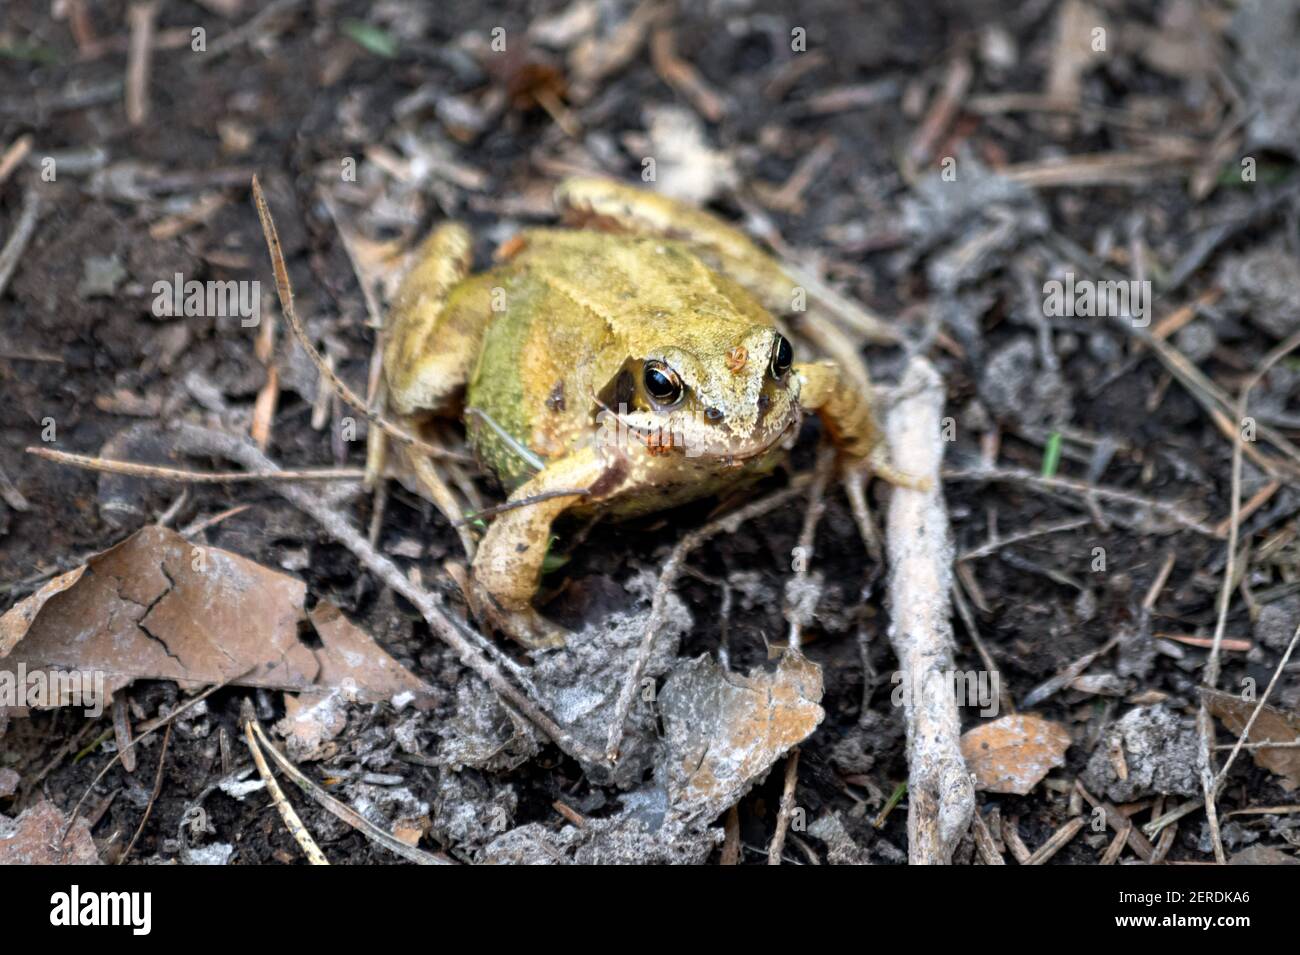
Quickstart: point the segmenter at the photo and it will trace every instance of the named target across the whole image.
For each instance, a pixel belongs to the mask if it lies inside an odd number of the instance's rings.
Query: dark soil
[[[0,466],[30,507],[0,506],[0,606],[6,607],[174,506],[178,485],[117,484],[25,455],[52,420],[59,449],[168,462],[154,427],[179,418],[243,426],[266,376],[252,333],[230,318],[157,319],[152,284],[172,277],[272,281],[246,180],[258,172],[275,212],[301,311],[347,381],[364,387],[373,337],[356,277],[318,191],[350,157],[366,172],[334,195],[341,219],[365,239],[410,242],[450,214],[475,226],[481,260],[517,226],[541,219],[548,187],[579,166],[635,181],[651,106],[693,106],[659,76],[646,49],[571,110],[585,132],[573,141],[543,109],[484,104],[524,72],[472,52],[499,25],[513,37],[567,5],[323,1],[292,6],[225,50],[211,48],[256,13],[250,2],[228,19],[199,3],[164,4],[158,36],[204,25],[209,53],[179,46],[154,53],[148,120],[132,128],[123,107],[127,3],[83,4],[97,51],[39,1],[7,0],[0,15],[0,150],[30,132],[31,158],[0,187],[0,237],[12,233],[27,189],[40,190],[42,217],[0,301]],[[1276,143],[1257,147],[1258,181],[1235,181],[1243,143],[1209,174],[1219,188],[1193,199],[1187,175],[1147,168],[1135,183],[1046,187],[949,218],[923,205],[917,227],[903,213],[921,193],[902,159],[956,56],[976,70],[967,97],[1045,91],[1059,9],[1055,3],[852,3],[814,0],[688,6],[671,17],[678,51],[726,101],[726,117],[704,126],[709,144],[734,159],[741,187],[712,199],[715,210],[816,256],[829,279],[901,327],[944,374],[955,435],[947,466],[968,469],[992,452],[998,466],[1039,472],[1053,432],[1064,435],[1058,475],[1181,506],[1211,526],[1229,516],[1232,443],[1151,351],[1109,319],[1034,316],[1044,281],[1100,263],[1129,278],[1137,248],[1157,288],[1151,324],[1201,300],[1194,322],[1170,338],[1204,373],[1234,397],[1280,335],[1251,322],[1259,302],[1205,299],[1241,254],[1274,247],[1294,258],[1300,217],[1293,156]],[[1128,505],[1013,483],[958,480],[945,486],[957,551],[1079,515],[1092,523],[1008,545],[965,563],[975,622],[1013,701],[1119,633],[1121,645],[1086,671],[1114,681],[1065,688],[1030,709],[1070,729],[1069,760],[1028,796],[980,795],[1034,849],[1080,808],[1071,791],[1112,722],[1139,703],[1193,715],[1207,650],[1167,636],[1213,634],[1226,542],[1172,526]],[[882,570],[867,557],[842,490],[832,486],[812,565],[826,583],[804,651],[824,669],[826,720],[801,750],[798,797],[810,820],[838,811],[864,861],[906,860],[906,802],[872,825],[907,773],[901,712],[894,705]],[[934,176],[944,157],[997,172],[1055,155],[1143,152],[1163,136],[1198,145],[1205,162],[1222,127],[1220,79],[1162,72],[1133,37],[1160,24],[1161,9],[1123,1],[1104,4],[1118,50],[1082,78],[1082,100],[1110,118],[960,107],[916,173]],[[173,527],[247,505],[206,532],[207,542],[302,577],[313,599],[332,601],[442,695],[416,732],[431,748],[467,674],[411,609],[268,488],[193,485],[172,515]],[[782,510],[704,546],[677,588],[696,620],[681,654],[717,653],[724,638],[733,670],[759,665],[787,633],[780,598],[804,515],[802,507]],[[283,695],[228,687],[172,734],[163,783],[131,861],[179,858],[181,819],[233,760],[246,760],[239,711],[250,700],[265,722],[283,714]],[[1290,476],[1241,526],[1248,566],[1224,634],[1253,648],[1225,655],[1221,688],[1268,684],[1286,644],[1257,636],[1261,610],[1296,593],[1297,481]],[[591,528],[551,578],[557,620],[583,619],[626,601],[621,585],[639,569],[655,570],[679,535],[713,513],[712,501],[657,518]],[[69,810],[110,757],[96,742],[111,724],[53,710],[9,722],[0,758],[23,782],[0,806],[11,817],[43,796]],[[396,774],[433,820],[422,845],[471,860],[483,843],[448,836],[448,769],[406,759],[392,733],[411,714],[354,706],[334,759],[307,771]],[[512,792],[511,823],[560,826],[556,800],[595,817],[613,811],[619,792],[593,785],[551,746],[516,770],[457,774],[479,799]],[[316,383],[299,358],[283,375],[269,456],[283,466],[363,465],[365,448],[309,426]],[[202,800],[215,839],[233,843],[237,863],[299,863],[303,857],[262,792],[240,801],[218,791]],[[106,860],[121,852],[143,816],[160,750],[155,736],[132,775],[116,767],[96,785],[85,813],[112,799],[92,830]],[[457,540],[428,504],[396,487],[384,519],[381,546],[417,541],[420,557],[399,560],[458,602],[441,568]],[[290,797],[332,862],[389,863],[394,857],[293,792]],[[781,792],[778,770],[739,804],[742,861],[764,861]],[[1242,754],[1220,799],[1220,810],[1294,802],[1279,780]],[[935,262],[988,228],[999,208],[1016,224],[983,267],[946,287]],[[1295,436],[1296,366],[1284,360],[1256,391],[1260,417]],[[374,165],[373,149],[409,159],[414,141],[445,165],[415,188],[399,188]],[[1297,845],[1284,816],[1244,816],[1225,831],[1229,852],[1246,844]],[[170,238],[149,230],[198,193],[226,199],[213,214]],[[793,209],[769,200],[822,142],[834,148]],[[1169,860],[1211,860],[1203,812],[1183,818]],[[139,682],[129,692],[135,721],[180,698],[175,684]],[[831,112],[808,106],[826,91],[869,84],[883,91],[875,103]],[[1095,863],[1113,834],[1085,829],[1053,861]],[[801,25],[821,64],[791,76],[790,29]],[[1234,224],[1195,269],[1171,282],[1185,256],[1221,222]],[[785,847],[789,862],[826,861],[829,844],[801,832]],[[896,379],[904,350],[874,347],[865,351],[878,381]],[[745,571],[758,599],[734,596],[725,620],[717,584]],[[1291,663],[1271,701],[1290,710],[1300,703],[1300,675]],[[87,291],[87,273],[102,258],[121,267],[111,291]],[[141,196],[122,188],[134,170],[177,178]],[[970,634],[956,622],[957,666],[982,668]],[[1243,83],[1223,18],[1214,27],[1232,83]],[[790,468],[811,469],[818,429],[808,425]],[[1141,605],[1170,553],[1174,566],[1149,615]],[[1242,491],[1248,501],[1269,479],[1247,460]],[[348,504],[359,527],[371,520],[369,499]],[[40,160],[56,157],[56,181],[42,182]],[[129,501],[130,512],[105,510],[108,495]],[[563,54],[533,54],[564,71]],[[455,109],[478,109],[480,129]],[[890,491],[873,488],[879,515]]]

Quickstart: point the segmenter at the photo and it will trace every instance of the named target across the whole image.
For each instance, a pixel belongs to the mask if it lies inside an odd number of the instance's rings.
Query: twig
[[[245,725],[245,733],[246,741],[259,774],[265,783],[274,805],[280,814],[287,828],[312,865],[328,866],[329,862],[293,807],[288,801],[268,765],[254,730],[255,720],[250,719]]]
[[[231,471],[203,472],[144,464],[59,451],[30,445],[25,452],[58,463],[95,471],[120,474],[144,478],[192,483],[211,483],[281,481],[360,481],[364,475],[364,470],[353,468],[334,468],[258,471]]]
[[[442,854],[430,853],[408,845],[374,824],[347,805],[329,794],[307,777],[272,744],[257,719],[248,719],[246,730],[255,759],[259,748],[269,755],[272,761],[308,796],[319,805],[372,840],[409,861],[427,865],[454,865],[452,861]],[[254,736],[261,747],[253,746]]]
[[[799,756],[799,750],[796,746],[790,752],[786,760],[783,791],[776,823],[776,828],[768,850],[768,865],[780,865],[790,818],[795,806],[795,794]]]
[[[966,561],[991,555],[1003,547],[1038,537],[1080,528],[1092,523],[1092,517],[1070,519],[1031,527],[1006,537],[994,537],[981,546],[972,549],[958,556],[957,561]]]
[[[671,27],[664,26],[655,29],[651,34],[650,45],[651,60],[655,70],[663,81],[678,92],[709,122],[718,123],[726,113],[726,103],[706,82],[692,64],[682,59],[676,52],[675,34]]]
[[[908,161],[915,167],[922,166],[929,160],[941,137],[947,130],[959,109],[973,77],[973,69],[968,58],[962,55],[955,58],[949,63],[942,86],[935,97],[930,108],[908,147],[907,154]]]
[[[345,384],[329,366],[311,342],[294,307],[292,290],[277,230],[258,178],[254,176],[252,180],[252,192],[271,260],[282,313],[299,343],[324,380],[330,384],[341,398],[388,434],[430,455],[457,460],[468,460],[465,456],[428,444],[372,410],[366,401]]]
[[[170,722],[166,727],[159,757],[157,770],[153,788],[138,827],[119,860],[118,864],[124,864],[140,838],[161,790],[166,757],[169,747],[172,729]]]
[[[165,716],[141,728],[141,733],[128,744],[128,748],[136,746],[163,726],[167,726],[183,713],[205,699],[214,692],[247,675],[250,671],[244,671],[219,684],[210,687]],[[71,811],[66,824],[59,837],[59,844],[63,843],[71,829],[81,807],[94,788],[121,758],[123,752],[120,748],[89,784]]]
[[[1124,832],[1129,846],[1146,862],[1150,862],[1155,849],[1142,833],[1113,804],[1095,797],[1076,779],[1074,789],[1091,805],[1102,809],[1108,825],[1117,832]]]
[[[990,830],[981,813],[977,811],[972,815],[972,830],[977,848],[983,861],[988,865],[1005,865],[1006,861],[999,850]]]
[[[1220,657],[1231,595],[1236,585],[1236,557],[1241,517],[1241,482],[1244,442],[1242,431],[1251,392],[1275,364],[1300,345],[1300,332],[1291,336],[1272,350],[1243,386],[1236,405],[1237,426],[1233,431],[1229,524],[1223,583],[1220,590],[1213,644],[1205,666],[1202,684],[1209,689],[1217,689],[1220,667]],[[1214,725],[1203,694],[1198,710],[1198,758],[1207,819],[1216,861],[1224,865],[1227,861],[1219,826],[1216,799],[1227,773],[1292,652],[1300,635],[1298,627],[1268,685],[1242,732],[1223,769],[1215,773],[1214,758]]]
[[[131,126],[140,126],[147,120],[149,112],[148,82],[152,56],[153,38],[158,10],[158,0],[150,0],[150,2],[132,2],[127,10],[130,29],[125,87],[125,109],[128,122]]]
[[[1106,654],[1118,644],[1122,635],[1116,633],[1103,646],[1080,657],[1068,665],[1059,672],[1031,690],[1021,703],[1021,707],[1027,709],[1038,705],[1072,682],[1079,676],[1098,658]]]
[[[655,639],[661,630],[669,593],[682,569],[686,557],[706,540],[723,530],[733,533],[743,523],[772,510],[801,493],[809,481],[808,475],[798,475],[786,488],[712,521],[684,535],[663,565],[652,599],[651,609],[641,642],[634,655],[623,683],[609,727],[605,757],[611,763],[617,760],[626,722],[642,672],[652,653]]]
[[[0,156],[0,184],[4,183],[31,151],[34,141],[33,136],[28,133],[17,138]]]
[[[910,861],[915,864],[946,864],[969,825],[975,806],[974,789],[960,750],[960,723],[954,695],[932,690],[943,683],[939,674],[952,669],[953,648],[949,598],[952,584],[952,542],[938,477],[944,444],[940,438],[944,391],[938,374],[924,358],[914,356],[908,364],[898,390],[902,397],[887,415],[885,430],[895,467],[932,483],[929,492],[896,487],[890,500],[886,535],[890,565],[888,586],[892,619],[889,635],[900,664],[904,684],[922,691],[904,694],[909,774],[908,840]]]
[[[1024,484],[1031,487],[1054,491],[1064,491],[1080,495],[1085,498],[1094,497],[1110,500],[1153,511],[1166,517],[1182,527],[1218,540],[1216,530],[1195,519],[1173,504],[1145,497],[1119,489],[1060,477],[1043,477],[1036,472],[1012,468],[982,468],[943,471],[942,478],[946,481],[997,481]]]
[[[351,526],[350,522],[317,495],[288,483],[273,485],[280,495],[315,519],[334,539],[347,548],[377,577],[417,608],[434,633],[450,647],[464,665],[478,675],[508,705],[515,708],[563,751],[581,762],[601,764],[602,756],[575,738],[523,692],[506,678],[489,657],[495,653],[503,663],[507,660],[478,633],[454,622],[443,610],[440,599],[409,580],[391,560],[377,551]],[[178,442],[187,453],[214,455],[236,461],[254,471],[272,471],[275,465],[250,443],[237,437],[182,422],[177,428]],[[512,671],[518,679],[520,673],[517,668]]]
[[[131,732],[125,692],[113,693],[111,708],[111,719],[115,743],[122,754],[122,763],[124,770],[128,773],[134,773],[136,765],[136,755],[134,749],[130,746]]]
[[[1075,837],[1085,824],[1085,816],[1076,816],[1061,827],[1022,864],[1031,866],[1043,864],[1049,860],[1065,845]]]
[[[34,232],[39,216],[41,201],[40,196],[35,188],[29,186],[24,195],[17,221],[9,237],[0,253],[0,295],[3,295],[8,283]]]
[[[834,471],[837,454],[834,447],[828,445],[820,450],[817,464],[809,491],[807,507],[797,544],[795,571],[795,605],[786,604],[785,615],[789,624],[788,641],[790,646],[797,649],[801,645],[802,628],[805,622],[804,590],[813,554],[816,529],[825,509],[824,496],[827,485]]]

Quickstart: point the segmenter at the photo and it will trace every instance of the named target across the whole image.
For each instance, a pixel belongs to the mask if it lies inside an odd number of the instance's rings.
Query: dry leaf
[[[48,801],[42,801],[30,807],[14,820],[0,815],[0,866],[11,865],[87,864],[94,865],[101,864],[90,830],[89,822],[83,817],[78,818],[62,842],[60,837],[68,819],[57,806]]]
[[[401,693],[419,694],[425,686],[329,605],[318,606],[310,615],[323,645],[312,648],[298,636],[304,613],[305,586],[301,581],[220,549],[196,546],[169,529],[149,525],[116,546],[89,559],[86,565],[57,579],[0,618],[0,672],[75,671],[101,680],[102,691],[109,694],[137,679],[165,679],[192,686],[227,682],[297,691],[320,691],[344,687],[363,700],[382,700]]]
[[[1276,848],[1259,845],[1254,845],[1235,853],[1228,860],[1228,865],[1300,865],[1299,859]]]
[[[1051,769],[1064,764],[1064,755],[1071,742],[1069,734],[1065,727],[1032,715],[1017,714],[1005,716],[993,721],[981,724],[962,735],[961,749],[968,768],[975,774],[977,788],[983,791],[1027,795]]]
[[[49,581],[36,592],[15,605],[0,618],[0,657],[6,656],[26,633],[44,605],[50,598],[68,589],[78,581],[86,569],[84,565]]]
[[[1300,715],[1265,704],[1254,723],[1247,741],[1253,743],[1269,741],[1286,742],[1300,740]],[[1234,695],[1223,691],[1201,689],[1202,696],[1210,712],[1220,720],[1229,731],[1240,736],[1258,703],[1245,701]],[[1256,764],[1278,775],[1283,788],[1289,792],[1300,786],[1300,748],[1264,748],[1249,751]]]
[[[660,696],[667,748],[663,764],[672,811],[684,819],[702,816],[709,821],[739,800],[781,755],[810,735],[823,718],[821,669],[794,650],[786,651],[773,673],[760,672],[745,676],[726,672],[712,658],[704,656],[681,665],[667,681]]]

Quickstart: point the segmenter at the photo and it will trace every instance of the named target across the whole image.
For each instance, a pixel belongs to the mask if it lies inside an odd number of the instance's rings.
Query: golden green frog
[[[701,210],[609,180],[578,179],[560,185],[555,200],[569,228],[527,229],[498,249],[495,268],[471,276],[471,234],[459,222],[441,225],[422,243],[396,297],[383,354],[389,409],[413,424],[431,415],[464,415],[469,441],[481,460],[499,477],[517,506],[497,514],[477,548],[471,567],[471,601],[482,616],[529,647],[558,646],[565,634],[532,606],[556,520],[564,515],[628,518],[725,491],[771,470],[797,435],[802,411],[816,412],[849,465],[868,462],[884,478],[900,480],[884,460],[871,394],[832,362],[798,363],[776,317],[791,315],[800,290],[778,263],[737,230]],[[425,489],[453,520],[455,503],[435,476]]]

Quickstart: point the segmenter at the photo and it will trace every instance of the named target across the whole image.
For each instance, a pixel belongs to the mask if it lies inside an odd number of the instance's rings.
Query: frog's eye
[[[658,360],[647,361],[644,367],[643,379],[647,393],[661,404],[670,405],[680,400],[683,390],[681,379],[669,366]]]
[[[793,350],[788,340],[778,334],[776,338],[776,346],[773,351],[771,366],[773,377],[780,381],[790,369],[793,361]]]

